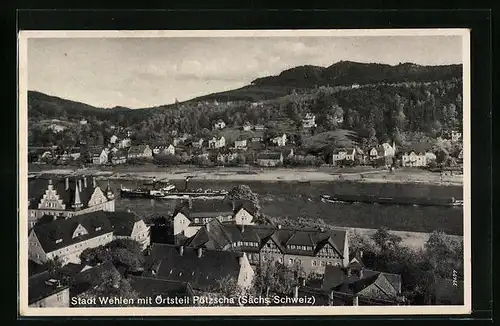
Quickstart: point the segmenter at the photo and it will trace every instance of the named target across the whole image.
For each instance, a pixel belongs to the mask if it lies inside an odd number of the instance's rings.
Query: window
[[[317,266],[317,261],[316,260],[312,260],[312,266],[315,267]]]
[[[329,265],[329,266],[334,264],[330,261],[328,261],[327,265]]]
[[[321,261],[321,265],[322,267],[326,266],[325,261]]]
[[[290,258],[289,261],[289,265],[293,265],[293,258]]]
[[[198,217],[197,219],[196,217],[194,220],[194,223],[198,223],[199,221]]]
[[[100,231],[101,229],[101,227],[96,227],[95,231]]]

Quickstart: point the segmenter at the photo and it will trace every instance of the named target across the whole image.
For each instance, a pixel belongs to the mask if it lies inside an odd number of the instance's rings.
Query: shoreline
[[[100,179],[140,181],[152,180],[155,176],[157,180],[184,180],[188,175],[198,180],[244,181],[281,182],[317,182],[350,181],[362,183],[385,183],[422,184],[444,186],[463,186],[463,177],[459,175],[441,178],[440,174],[426,171],[400,170],[393,172],[378,170],[353,171],[333,170],[328,171],[323,168],[311,169],[270,168],[266,169],[231,168],[207,169],[191,167],[187,168],[173,168],[166,171],[162,169],[157,171],[153,168],[149,170],[118,169],[110,171],[95,168],[83,169],[50,169],[28,173],[32,175],[93,175]]]

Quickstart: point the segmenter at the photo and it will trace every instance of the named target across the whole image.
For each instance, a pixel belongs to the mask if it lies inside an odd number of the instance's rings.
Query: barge
[[[339,194],[337,195],[321,195],[322,201],[337,203],[363,203],[374,204],[397,205],[429,206],[437,206],[458,207],[463,206],[463,200],[459,200],[453,197],[441,198],[413,197],[390,197],[371,195],[343,195]]]

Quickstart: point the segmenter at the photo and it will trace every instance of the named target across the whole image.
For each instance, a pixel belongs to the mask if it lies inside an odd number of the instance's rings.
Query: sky
[[[462,44],[460,36],[353,36],[346,37],[331,36],[303,36],[299,37],[250,37],[130,38],[28,38],[28,89],[104,108],[119,106],[134,108],[143,108],[173,103],[176,99],[182,101],[203,95],[237,88],[247,85],[256,78],[277,74],[286,69],[301,65],[311,65],[328,66],[341,60],[380,63],[394,65],[405,62],[428,65],[462,64]]]

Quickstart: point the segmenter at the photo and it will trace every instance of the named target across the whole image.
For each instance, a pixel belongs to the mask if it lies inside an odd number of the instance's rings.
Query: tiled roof
[[[157,278],[151,277],[147,277],[129,276],[128,279],[130,282],[132,289],[139,294],[140,297],[150,297],[154,300],[158,294],[164,297],[179,298],[186,297],[190,297],[194,296],[194,292],[191,286],[188,282],[175,281],[171,280],[165,280]],[[156,307],[159,304],[153,303]]]
[[[107,217],[105,212],[101,211],[80,215],[65,219],[60,219],[45,223],[36,224],[32,230],[36,235],[43,249],[47,253],[77,243],[108,233],[112,231],[111,223]],[[78,225],[82,225],[86,230],[88,234],[73,238],[73,234]],[[61,239],[61,242],[55,242]]]
[[[43,272],[48,270],[48,268],[45,264],[41,264],[37,263],[30,259],[28,261],[28,271],[29,277]]]
[[[29,277],[28,282],[28,300],[29,304],[31,304],[68,288],[68,286],[60,285],[59,286],[55,284],[53,285],[46,284],[46,282],[52,279],[57,280],[52,273],[46,271]]]
[[[148,260],[150,268],[158,268],[154,277],[161,279],[184,282],[189,282],[195,290],[209,290],[217,285],[217,282],[227,276],[237,279],[239,275],[240,268],[239,259],[243,254],[227,251],[223,251],[203,249],[201,257],[198,257],[196,249],[185,247],[181,256],[179,247],[171,245],[154,243],[151,248],[151,253]]]
[[[344,152],[347,154],[345,155],[353,155],[353,154],[355,150],[354,148],[337,148],[333,150],[333,154],[338,154]]]
[[[344,251],[346,230],[321,231],[313,229],[309,229],[283,228],[279,229],[269,225],[245,225],[243,229],[240,225],[229,223],[222,223],[215,219],[208,223],[208,226],[203,227],[191,238],[187,240],[186,245],[193,247],[201,247],[206,246],[221,250],[227,246],[238,241],[250,241],[259,243],[258,249],[264,247],[269,241],[273,241],[280,249],[283,253],[310,256],[315,256],[325,245],[330,244],[334,247],[340,256],[343,257]],[[311,246],[312,250],[292,249],[286,245]]]
[[[74,201],[75,191],[77,180],[82,180],[82,189],[79,193],[81,203],[83,204],[82,209],[88,208],[88,203],[95,190],[93,183],[92,177],[87,176],[87,186],[86,188],[82,178],[69,177],[69,188],[66,190],[65,183],[65,178],[56,179],[52,180],[53,187],[66,206],[66,210],[71,210],[71,205]],[[37,209],[39,204],[49,185],[49,179],[37,178],[29,183],[28,192],[30,203],[29,209]]]
[[[417,142],[419,143],[414,143],[401,149],[400,152],[403,153],[408,153],[408,154],[413,151],[417,154],[423,154],[427,152],[432,150],[432,145],[429,143],[421,142]]]
[[[263,153],[259,153],[257,157],[258,160],[280,160],[282,156],[281,152],[265,152]]]
[[[176,208],[174,212],[174,216],[180,212],[190,219],[196,217],[216,217],[221,215],[226,216],[233,214],[232,203],[226,200],[191,200],[191,208],[188,201],[183,202],[180,206]]]
[[[131,212],[121,211],[116,211],[114,212],[104,212],[108,218],[111,224],[114,235],[123,236],[131,236],[132,231],[134,226],[137,222],[141,220],[141,218],[135,214]]]

